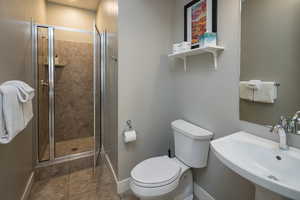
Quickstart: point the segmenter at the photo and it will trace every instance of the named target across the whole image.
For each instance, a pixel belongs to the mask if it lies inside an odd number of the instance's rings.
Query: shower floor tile
[[[67,155],[79,153],[83,152],[90,151],[92,150],[94,141],[93,142],[93,137],[82,137],[84,138],[79,138],[75,139],[67,140],[56,142],[55,149],[56,157],[66,156]]]
[[[112,175],[110,170],[106,166],[102,160],[101,164],[96,168],[95,175],[93,169],[89,168],[83,169],[76,171],[69,170],[69,173],[61,176],[57,176],[49,178],[44,180],[40,180],[34,183],[30,195],[29,200],[138,200],[137,198],[129,194],[121,197],[117,194],[116,190],[116,186]]]
[[[60,157],[68,155],[80,153],[90,151],[94,148],[93,147],[94,142],[93,137],[81,137],[83,138],[79,138],[67,140],[56,142],[55,149],[55,157]],[[41,160],[48,160],[49,158],[49,147],[48,145],[43,155]]]

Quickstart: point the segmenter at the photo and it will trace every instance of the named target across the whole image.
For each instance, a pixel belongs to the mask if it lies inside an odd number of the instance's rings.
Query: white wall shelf
[[[189,50],[178,53],[169,54],[168,57],[171,58],[179,58],[183,60],[184,64],[184,70],[187,71],[187,57],[197,55],[199,54],[210,53],[213,55],[214,63],[214,67],[216,71],[218,67],[218,54],[219,52],[224,50],[224,47],[218,46],[207,46],[205,47],[201,47],[194,49]]]

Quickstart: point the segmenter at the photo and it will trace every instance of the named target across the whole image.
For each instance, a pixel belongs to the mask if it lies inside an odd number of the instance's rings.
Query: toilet
[[[201,168],[206,167],[209,148],[209,142],[213,135],[213,133],[183,120],[177,120],[170,123],[173,130],[175,145],[175,158],[170,158],[167,156],[158,156],[147,159],[141,162],[131,170],[130,187],[133,193],[142,200],[146,199],[153,200],[193,200],[193,180],[191,168]]]

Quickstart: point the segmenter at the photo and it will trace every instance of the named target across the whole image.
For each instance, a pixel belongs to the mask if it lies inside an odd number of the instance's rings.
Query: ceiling
[[[74,7],[87,9],[95,11],[97,10],[98,4],[100,0],[48,0],[48,2],[52,2],[65,5],[72,6]]]

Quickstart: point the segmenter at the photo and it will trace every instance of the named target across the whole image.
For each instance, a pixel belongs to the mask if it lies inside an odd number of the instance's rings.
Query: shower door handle
[[[42,80],[40,80],[40,82],[41,86],[46,87],[50,86],[49,85],[46,81]]]
[[[118,58],[114,56],[111,56],[111,59],[116,62],[118,61]]]

